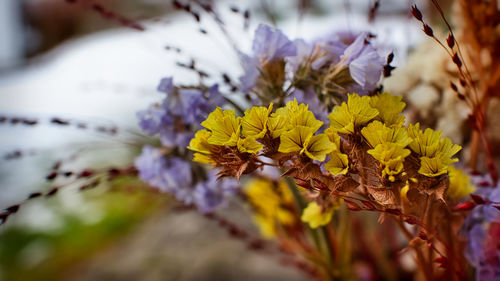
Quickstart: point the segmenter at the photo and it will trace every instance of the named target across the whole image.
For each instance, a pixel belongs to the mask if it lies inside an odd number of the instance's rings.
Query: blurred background
[[[132,179],[102,183],[90,190],[80,191],[82,183],[73,173],[87,169],[123,168],[131,165],[142,144],[151,141],[143,136],[136,124],[135,112],[162,98],[155,90],[161,77],[174,75],[177,83],[196,82],[197,76],[178,63],[189,64],[192,59],[217,82],[223,72],[236,79],[242,71],[231,45],[210,16],[202,13],[199,24],[192,15],[174,9],[173,1],[157,0],[1,0],[0,9],[0,209],[23,201],[30,195],[60,187],[54,196],[29,201],[0,228],[0,280],[257,280],[308,280],[294,268],[281,266],[275,257],[247,249],[246,245],[231,237],[216,222],[193,211],[180,209],[169,195],[161,194]],[[215,6],[229,34],[242,50],[249,51],[254,28],[262,21],[282,28],[290,38],[302,37],[310,39],[337,31],[355,31],[366,30],[377,34],[381,50],[388,53],[394,50],[396,67],[404,63],[409,51],[424,39],[420,28],[409,16],[409,1],[382,0],[375,19],[370,21],[370,10],[376,1],[359,0],[237,1],[208,1]],[[231,203],[231,218],[253,234],[257,232],[243,209]],[[49,182],[46,178],[56,163],[62,163],[68,177]],[[422,10],[426,10],[426,3],[417,1]],[[250,11],[246,19],[244,11]]]

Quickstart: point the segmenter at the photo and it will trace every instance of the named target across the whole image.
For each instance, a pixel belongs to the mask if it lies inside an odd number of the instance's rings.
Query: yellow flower
[[[385,125],[390,126],[401,126],[405,121],[405,117],[402,115],[400,115],[406,105],[402,100],[402,96],[393,96],[388,93],[384,93],[371,97],[370,102],[371,106],[379,111],[379,115],[377,117],[378,120],[382,121]]]
[[[292,114],[289,115],[290,119],[289,120],[288,129],[292,129],[297,126],[304,126],[312,128],[314,132],[318,130],[323,124],[323,122],[316,119],[313,113],[306,109],[305,110],[301,110],[297,111]]]
[[[236,145],[240,135],[240,126],[241,118],[235,116],[234,110],[226,110],[222,111],[221,107],[217,107],[215,111],[209,114],[208,118],[200,124],[211,131],[212,135],[208,139],[208,143],[216,145],[224,146],[225,145],[230,146],[234,146]]]
[[[414,141],[408,136],[406,128],[402,127],[388,127],[384,124],[379,121],[373,121],[361,130],[362,134],[371,146],[371,147],[375,147],[379,144],[390,142],[402,146],[400,147],[405,147]]]
[[[307,206],[303,211],[301,218],[302,222],[308,223],[311,228],[315,228],[326,225],[331,221],[335,208],[331,207],[326,210],[322,210],[322,208],[315,202],[310,202]]]
[[[439,146],[438,153],[443,159],[444,163],[448,165],[459,161],[457,158],[450,158],[460,151],[462,147],[458,145],[452,143],[450,139],[449,138],[445,138],[443,139],[442,139]]]
[[[330,153],[335,149],[335,145],[329,141],[327,135],[323,134],[313,135],[314,131],[314,128],[303,126],[296,126],[295,128],[282,134],[280,138],[280,145],[277,151],[284,153],[296,152],[305,153],[309,158],[314,159],[320,161],[324,161],[326,154]]]
[[[349,167],[348,163],[349,163],[347,155],[339,152],[340,151],[335,151],[329,154],[330,159],[331,160],[326,163],[324,167],[334,176],[347,174]]]
[[[334,144],[335,144],[337,150],[340,149],[340,137],[335,129],[331,127],[325,129],[324,133],[328,136],[329,140]]]
[[[334,144],[329,141],[328,137],[324,134],[320,134],[309,137],[306,141],[306,143],[303,151],[309,158],[320,161],[324,161],[327,154],[331,152],[336,148]]]
[[[246,153],[257,154],[259,151],[263,149],[263,145],[257,142],[254,138],[248,137],[246,138],[240,138],[237,143],[237,147],[239,152]]]
[[[428,177],[436,177],[440,175],[442,175],[448,172],[448,168],[449,166],[445,164],[445,161],[440,157],[439,156],[430,158],[425,156],[424,157],[420,157],[421,162],[420,160],[421,165],[420,169],[418,171],[419,173]]]
[[[208,143],[207,139],[211,136],[211,132],[203,129],[196,132],[194,137],[190,142],[189,146],[187,148],[193,151],[194,151],[206,154],[210,154],[212,145]]]
[[[286,106],[276,110],[276,114],[284,117],[286,124],[285,126],[287,130],[290,130],[297,126],[304,126],[312,128],[316,131],[323,125],[322,121],[317,120],[312,112],[308,110],[308,105],[304,104],[299,104],[295,98],[294,100],[287,102]]]
[[[346,134],[350,134],[354,133],[355,129],[360,126],[365,124],[376,117],[379,113],[378,110],[370,106],[370,97],[366,96],[362,97],[356,94],[349,94],[347,103],[343,103],[339,106],[334,107],[333,112],[328,116],[331,122],[331,126],[340,133]]]
[[[450,183],[448,188],[446,192],[446,195],[451,198],[455,198],[457,199],[462,198],[470,194],[476,190],[475,186],[471,184],[470,179],[463,171],[452,166],[448,166],[449,175],[449,179]]]
[[[276,113],[272,113],[270,117],[269,118],[267,125],[269,131],[270,131],[272,138],[277,138],[281,136],[281,134],[287,131],[287,120],[286,116],[277,112]]]
[[[418,172],[429,177],[435,177],[444,174],[448,172],[448,165],[449,165],[458,161],[458,159],[452,157],[461,150],[461,146],[452,143],[449,138],[441,138],[441,132],[432,130],[433,129],[427,128],[423,133],[419,127],[419,123],[409,126],[408,131],[409,135],[413,138],[413,142],[409,146],[413,151],[422,156],[420,159],[421,166]]]
[[[265,237],[272,237],[276,235],[277,224],[290,225],[294,223],[294,214],[284,206],[293,204],[293,196],[287,185],[283,181],[275,182],[262,178],[254,178],[246,184],[243,190],[247,197],[248,201],[253,207],[255,211],[254,220],[261,232]]]
[[[280,143],[278,151],[284,153],[297,152],[302,150],[305,145],[307,139],[313,135],[314,131],[312,128],[303,126],[298,126],[292,130],[286,132],[281,135],[280,139]]]
[[[242,135],[245,137],[251,137],[255,139],[261,138],[266,134],[267,130],[267,125],[269,117],[273,107],[273,104],[271,103],[268,108],[264,107],[254,107],[246,110],[241,122],[242,128]]]
[[[392,143],[383,143],[379,144],[373,149],[366,151],[371,155],[383,165],[382,176],[384,177],[388,176],[390,181],[394,181],[395,179],[394,175],[396,175],[402,172],[404,159],[410,154],[410,150],[404,148],[396,144]]]
[[[214,165],[215,161],[209,156],[211,153],[212,145],[208,143],[208,139],[211,135],[211,132],[202,129],[195,133],[195,137],[191,140],[189,145],[187,148],[198,153],[194,153],[193,161],[206,164],[210,164]]]
[[[427,128],[424,133],[420,128],[420,123],[414,124],[416,125],[410,124],[408,128],[408,132],[409,136],[413,139],[413,142],[408,145],[413,151],[422,156],[434,157],[439,148],[441,136],[441,132],[432,130],[433,129]]]
[[[205,164],[215,165],[216,163],[210,156],[199,153],[194,153],[193,157],[193,161]]]

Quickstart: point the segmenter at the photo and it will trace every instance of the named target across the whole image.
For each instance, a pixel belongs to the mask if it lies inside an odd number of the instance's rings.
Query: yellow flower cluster
[[[404,159],[411,153],[410,150],[404,148],[413,141],[408,135],[406,128],[402,127],[401,124],[395,124],[391,127],[389,127],[379,121],[374,121],[361,130],[362,135],[373,149],[366,151],[383,165],[382,175],[383,177],[387,177],[390,181],[394,181],[396,175],[402,172]]]
[[[219,107],[209,115],[207,119],[200,124],[208,130],[199,130],[191,141],[188,149],[195,151],[193,160],[202,163],[215,164],[211,156],[214,146],[222,146],[237,147],[238,151],[245,153],[257,154],[263,147],[257,140],[265,135],[267,128],[268,117],[274,105],[270,104],[269,108],[261,107],[255,107],[246,111],[243,118],[235,116],[234,110],[223,110]]]
[[[287,226],[294,223],[294,213],[286,206],[293,206],[294,202],[292,193],[283,181],[274,182],[263,178],[256,178],[249,181],[244,187],[244,192],[249,202],[255,211],[253,219],[259,228],[263,236],[270,238],[275,236],[279,224]]]
[[[370,148],[366,152],[380,163],[381,176],[395,182],[397,175],[404,174],[404,161],[413,151],[420,160],[420,166],[418,173],[428,177],[435,177],[447,173],[451,164],[458,160],[451,158],[462,148],[452,143],[449,138],[441,138],[441,133],[431,129],[421,130],[419,124],[410,125],[408,129],[404,126],[405,118],[401,113],[405,106],[400,97],[392,96],[386,92],[372,97],[350,94],[347,101],[335,107],[329,117],[331,126],[322,133],[317,133],[324,122],[317,120],[306,104],[299,104],[296,100],[290,101],[284,106],[273,112],[273,103],[268,107],[256,107],[246,110],[243,117],[236,117],[234,111],[217,108],[201,125],[207,129],[198,131],[188,148],[195,151],[194,160],[199,162],[213,164],[212,152],[216,146],[233,147],[240,153],[258,154],[268,144],[279,137],[278,153],[296,153],[318,161],[325,161],[327,154],[330,160],[325,164],[325,168],[334,176],[347,174],[349,169],[349,158],[341,146],[341,136],[354,135],[356,140],[361,136]]]
[[[306,104],[300,104],[295,100],[287,103],[285,107],[279,108],[275,112],[271,113],[273,107],[272,103],[269,107],[256,107],[246,110],[243,117],[236,117],[233,110],[223,110],[217,107],[201,125],[211,131],[201,130],[197,132],[194,139],[192,139],[188,148],[196,152],[193,160],[204,163],[212,163],[210,156],[211,152],[211,146],[222,146],[237,147],[238,152],[256,154],[263,149],[263,145],[257,141],[267,135],[271,138],[280,138],[280,143],[278,151],[283,153],[298,152],[318,161],[324,161],[327,154],[336,149],[325,134],[315,134],[319,128],[323,125],[322,121],[317,120]]]
[[[317,120],[312,112],[308,110],[308,105],[302,104],[298,104],[296,99],[287,103],[285,107],[279,109],[271,115],[271,120],[279,120],[280,126],[275,126],[280,133],[280,143],[278,151],[284,153],[298,152],[312,159],[320,161],[324,161],[327,154],[333,151],[334,147],[326,134],[315,134],[319,128],[323,125],[322,121]]]
[[[408,128],[408,133],[413,140],[413,142],[409,144],[410,149],[412,150],[420,156],[420,160],[421,166],[418,172],[429,177],[434,177],[448,173],[450,165],[458,161],[456,158],[452,158],[457,152],[461,150],[461,146],[452,143],[449,138],[441,138],[441,132],[432,130],[433,129],[428,128],[424,131],[420,130],[420,126],[418,122],[416,125],[411,124]]]

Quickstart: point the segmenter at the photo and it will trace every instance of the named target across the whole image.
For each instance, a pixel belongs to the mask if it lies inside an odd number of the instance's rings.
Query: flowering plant
[[[109,181],[123,175],[137,177],[159,191],[169,193],[189,209],[194,207],[208,218],[217,220],[233,237],[248,243],[250,249],[263,252],[273,246],[286,256],[281,263],[297,268],[315,280],[394,280],[412,278],[416,280],[469,280],[475,275],[477,280],[500,280],[500,196],[492,146],[488,136],[486,107],[491,91],[479,92],[473,71],[489,77],[483,89],[497,85],[500,75],[487,76],[481,63],[470,69],[451,28],[443,17],[450,31],[445,44],[441,42],[416,6],[412,6],[411,13],[422,24],[424,33],[443,46],[456,69],[457,82],[449,81],[455,98],[468,106],[473,134],[469,150],[472,158],[470,169],[457,163],[463,148],[441,132],[404,114],[407,105],[405,97],[384,92],[382,79],[391,76],[394,54],[382,55],[372,33],[340,33],[310,41],[302,39],[290,40],[281,30],[262,24],[255,29],[251,55],[237,50],[243,73],[237,82],[225,73],[222,78],[232,93],[224,93],[216,83],[209,84],[203,79],[196,85],[179,85],[173,77],[162,78],[157,89],[164,98],[137,113],[141,130],[155,140],[144,146],[133,166],[125,169],[112,169],[104,173]],[[263,237],[255,238],[224,218],[224,209],[232,202],[243,203]],[[478,172],[477,161],[481,140],[484,144],[487,177]],[[98,171],[84,170],[77,177],[93,179],[82,190],[99,184]],[[199,16],[190,5],[174,1],[176,8],[189,12],[199,21]],[[6,209],[0,216],[2,223],[20,208],[17,204]],[[211,6],[194,1],[206,12],[220,19]],[[193,64],[188,66],[202,78],[207,75]],[[57,165],[47,179],[52,180],[61,173]],[[58,186],[44,195],[51,196],[57,192]],[[66,121],[57,119],[53,123],[69,125]],[[442,10],[436,1],[432,1],[442,16]],[[34,193],[28,199],[42,196]],[[463,10],[472,6],[463,3]]]

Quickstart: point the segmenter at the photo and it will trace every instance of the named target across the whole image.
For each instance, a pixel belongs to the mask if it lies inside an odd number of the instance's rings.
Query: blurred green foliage
[[[117,178],[111,183],[98,187],[99,190],[84,191],[84,198],[93,202],[97,202],[96,206],[102,209],[103,216],[95,222],[90,224],[82,219],[81,215],[65,214],[60,215],[62,227],[56,231],[34,230],[15,224],[2,226],[6,228],[0,234],[0,280],[15,281],[37,280],[38,281],[71,280],[70,275],[78,263],[90,258],[101,250],[110,245],[118,242],[118,238],[122,237],[131,231],[133,227],[150,215],[157,211],[168,202],[168,197],[150,189],[137,179],[132,177]],[[52,204],[53,200],[49,199],[46,204]],[[106,192],[102,192],[102,188],[108,188]]]

